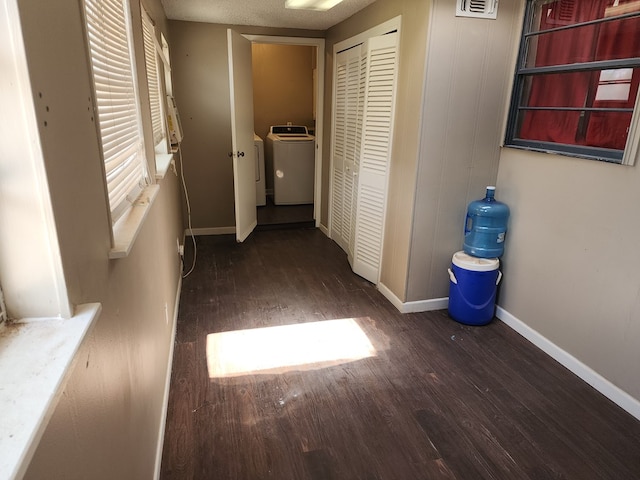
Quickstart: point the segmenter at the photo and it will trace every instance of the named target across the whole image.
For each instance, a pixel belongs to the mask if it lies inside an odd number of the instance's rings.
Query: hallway
[[[445,311],[401,315],[371,284],[352,273],[341,249],[316,229],[256,231],[243,245],[230,236],[198,237],[198,263],[193,273],[183,281],[178,322],[161,475],[161,479],[394,480],[433,479],[623,479],[640,477],[640,423],[497,320],[485,327],[466,327],[449,319]],[[363,353],[348,360],[345,352],[315,362],[272,365],[260,373],[232,369],[244,359],[216,359],[228,369],[215,370],[206,358],[222,354],[222,348],[207,348],[207,336],[221,343],[239,330],[254,330],[245,333],[300,332],[301,327],[337,325],[337,319],[345,319],[370,342]],[[297,337],[309,347],[324,341],[316,332],[316,338]],[[286,342],[274,354],[290,349]],[[264,346],[256,345],[249,356]]]

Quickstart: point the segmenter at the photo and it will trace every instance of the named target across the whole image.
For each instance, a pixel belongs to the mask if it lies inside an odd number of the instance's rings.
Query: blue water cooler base
[[[453,275],[450,282],[448,312],[450,317],[460,323],[477,326],[489,324],[495,316],[495,299],[500,275],[496,262],[496,269],[488,271],[475,271],[465,269],[453,264],[452,271]]]
[[[459,323],[474,326],[480,326],[489,324],[494,319],[495,303],[495,297],[494,297],[489,310],[482,308],[477,308],[474,306],[464,305],[460,300],[455,298],[452,300],[450,295],[448,313],[451,318]]]

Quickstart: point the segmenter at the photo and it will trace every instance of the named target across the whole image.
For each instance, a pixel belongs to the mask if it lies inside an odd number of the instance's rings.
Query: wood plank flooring
[[[313,228],[315,224],[313,216],[314,208],[314,204],[290,205],[275,205],[271,196],[266,196],[266,206],[257,207],[257,230],[292,228],[301,228],[299,227]]]
[[[198,263],[193,273],[183,281],[161,473],[161,479],[294,480],[532,479],[623,480],[640,479],[640,423],[497,320],[484,327],[467,327],[450,320],[445,311],[401,315],[370,283],[351,273],[345,253],[316,229],[256,231],[243,245],[228,237],[198,237]],[[208,334],[345,318],[354,318],[377,352],[375,356],[347,362],[282,368],[279,372],[239,374],[231,377],[208,378],[206,340]]]

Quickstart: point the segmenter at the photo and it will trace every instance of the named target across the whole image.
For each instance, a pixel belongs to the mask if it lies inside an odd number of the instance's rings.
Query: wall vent
[[[457,0],[456,5],[456,16],[461,17],[466,17],[490,19],[497,19],[498,0]]]

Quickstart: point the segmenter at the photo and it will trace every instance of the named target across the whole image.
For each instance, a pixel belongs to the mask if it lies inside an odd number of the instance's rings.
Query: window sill
[[[156,174],[155,176],[156,180],[161,180],[165,177],[168,170],[172,164],[175,172],[175,165],[173,162],[174,158],[172,153],[156,153],[155,156],[156,170]]]
[[[128,212],[113,225],[113,246],[109,253],[109,258],[114,259],[126,257],[130,252],[147,215],[159,191],[159,185],[155,184],[145,188],[139,198]]]
[[[622,164],[622,156],[620,159],[609,156],[585,153],[587,151],[583,149],[572,151],[565,151],[556,149],[551,145],[540,142],[531,142],[527,144],[513,140],[511,143],[504,144],[502,148],[510,148],[527,151],[561,156],[578,159],[593,160],[613,164]]]
[[[19,478],[23,476],[57,403],[73,365],[75,357],[84,339],[100,313],[101,305],[94,303],[77,306],[74,317],[67,319],[28,319],[19,321],[5,327],[0,332],[0,377],[2,381],[0,388],[0,409],[3,413],[0,417],[0,480]]]

